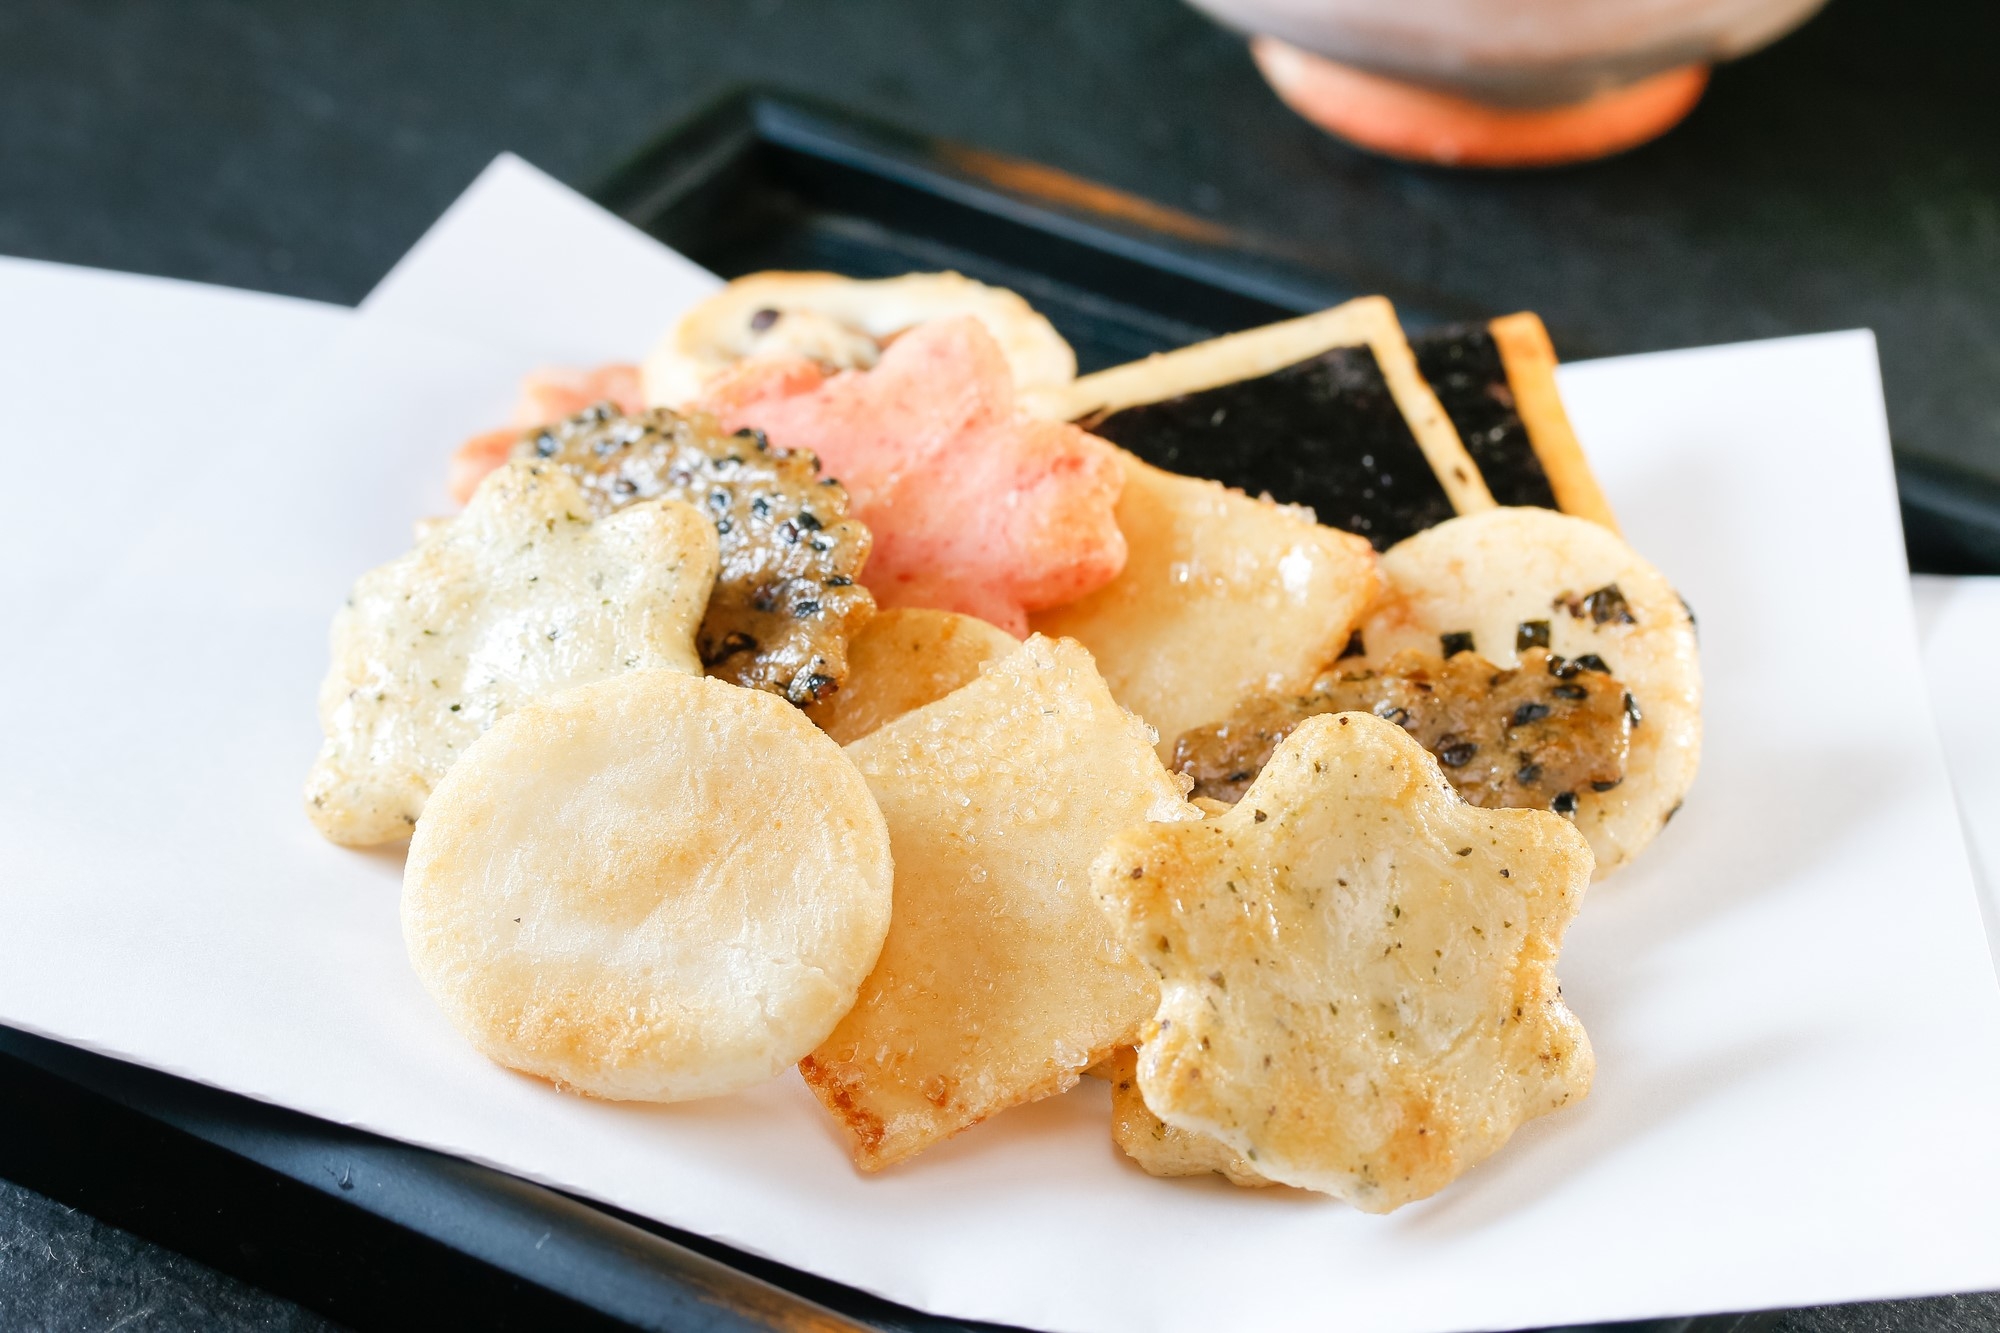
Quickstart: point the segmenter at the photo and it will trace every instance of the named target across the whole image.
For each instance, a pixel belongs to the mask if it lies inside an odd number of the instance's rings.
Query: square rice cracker
[[[1063,385],[1022,393],[1020,406],[1029,414],[1077,422],[1086,428],[1127,409],[1263,377],[1337,348],[1366,348],[1372,354],[1387,388],[1424,459],[1457,514],[1476,512],[1493,507],[1494,501],[1444,408],[1418,369],[1416,359],[1389,299],[1368,295],[1316,313],[1229,334],[1097,372]]]
[[[893,920],[880,958],[851,1013],[800,1067],[807,1083],[845,1131],[856,1165],[869,1171],[899,1162],[1001,1110],[1063,1091],[1113,1047],[1132,1042],[1157,1001],[1151,974],[1118,943],[1090,888],[1090,863],[1111,835],[1149,821],[1199,818],[1155,754],[1149,728],[1119,707],[1080,645],[1035,636],[972,683],[875,731],[847,748],[887,819],[895,868]]]
[[[1213,1137],[1164,1123],[1144,1102],[1137,1075],[1137,1056],[1134,1047],[1120,1047],[1105,1061],[1087,1071],[1111,1084],[1112,1112],[1111,1136],[1114,1144],[1141,1169],[1155,1177],[1184,1177],[1220,1174],[1239,1187],[1260,1188],[1274,1183],[1258,1173],[1238,1152]]]

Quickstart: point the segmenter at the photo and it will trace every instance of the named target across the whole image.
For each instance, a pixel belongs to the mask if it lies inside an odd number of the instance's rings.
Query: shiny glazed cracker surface
[[[1229,813],[1197,823],[1135,829],[1113,840],[1094,868],[1093,881],[1125,944],[1154,968],[1163,988],[1156,1023],[1140,1046],[1138,1077],[1146,1104],[1167,1123],[1221,1140],[1268,1179],[1339,1196],[1365,1211],[1383,1212],[1430,1195],[1500,1147],[1520,1124],[1586,1094],[1595,1063],[1581,1025],[1565,1006],[1552,968],[1591,873],[1591,855],[1580,834],[1561,818],[1541,811],[1476,809],[1457,798],[1428,753],[1397,726],[1361,713],[1309,718],[1281,745],[1257,781]]]
[[[1614,533],[1589,520],[1535,508],[1502,508],[1451,520],[1400,543],[1381,557],[1390,590],[1361,623],[1367,664],[1382,663],[1404,648],[1436,653],[1443,635],[1465,636],[1465,646],[1503,667],[1516,664],[1522,629],[1538,625],[1547,650],[1569,662],[1597,664],[1631,694],[1633,718],[1622,780],[1608,790],[1575,792],[1574,822],[1590,841],[1600,879],[1631,859],[1662,831],[1687,794],[1700,764],[1702,675],[1693,614],[1664,576]]]
[[[709,674],[741,686],[772,691],[801,706],[829,697],[845,678],[847,643],[874,614],[874,601],[858,581],[873,541],[867,528],[849,515],[849,496],[837,482],[820,474],[819,462],[810,452],[775,448],[756,433],[724,434],[712,419],[653,409],[629,415],[602,403],[518,439],[516,457],[549,459],[576,478],[594,515],[607,515],[633,503],[663,497],[695,505],[714,523],[719,538],[720,566],[696,640],[702,663]]]
[[[1485,808],[1575,809],[1579,793],[1609,791],[1623,780],[1633,715],[1624,686],[1607,674],[1554,656],[1539,647],[1521,650],[1518,666],[1497,667],[1469,649],[1447,657],[1406,648],[1376,667],[1339,662],[1301,694],[1259,695],[1241,702],[1228,720],[1184,732],[1175,743],[1171,766],[1195,779],[1194,793],[1233,803],[1246,790],[1283,737],[1308,716],[1354,711],[1370,713],[1401,726],[1435,756],[1460,796]]]
[[[838,693],[807,709],[807,715],[839,743],[849,744],[906,713],[937,700],[977,678],[985,663],[1013,654],[1020,642],[1004,631],[974,617],[952,612],[913,608],[894,608],[878,613],[848,645],[849,676]]]
[[[1111,583],[1078,601],[1038,615],[1032,622],[1039,632],[1075,638],[1090,650],[1117,699],[1158,729],[1165,754],[1184,730],[1226,717],[1242,697],[1259,691],[1301,689],[1338,653],[1354,624],[1383,588],[1374,553],[1366,539],[1321,526],[1305,511],[1250,497],[1211,481],[1167,473],[1120,451],[1125,478],[1116,513],[1129,550],[1123,571]]]

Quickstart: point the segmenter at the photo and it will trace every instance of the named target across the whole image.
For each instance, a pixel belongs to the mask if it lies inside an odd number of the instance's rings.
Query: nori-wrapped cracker
[[[1279,501],[1312,506],[1321,522],[1365,536],[1380,550],[1453,516],[1454,508],[1390,391],[1372,348],[1336,347],[1267,374],[1119,410],[1083,423],[1090,431],[1167,470],[1210,477],[1253,494],[1267,492]]]
[[[1430,384],[1484,478],[1497,504],[1558,509],[1556,496],[1527,427],[1520,415],[1499,346],[1488,329],[1481,325],[1451,325],[1410,339],[1420,372]]]
[[[1086,376],[1062,387],[1022,395],[1026,411],[1075,422],[1158,466],[1312,508],[1321,523],[1365,536],[1380,550],[1453,516],[1492,508],[1493,498],[1420,369],[1388,300],[1365,296],[1314,314],[1234,333]]]
[[[1444,408],[1497,504],[1553,508],[1617,531],[1616,521],[1565,411],[1555,377],[1557,361],[1548,333],[1537,316],[1524,312],[1497,318],[1485,324],[1445,327],[1410,339],[1418,369]]]

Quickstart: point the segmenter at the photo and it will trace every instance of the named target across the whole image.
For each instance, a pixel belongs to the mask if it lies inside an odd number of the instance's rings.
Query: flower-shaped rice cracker
[[[1138,1078],[1147,1105],[1168,1124],[1219,1138],[1267,1179],[1336,1195],[1369,1212],[1384,1212],[1433,1193],[1501,1146],[1519,1124],[1586,1094],[1595,1064],[1582,1026],[1563,1004],[1552,966],[1593,864],[1583,837],[1563,819],[1542,811],[1478,809],[1460,801],[1425,750],[1395,725],[1360,713],[1313,717],[1288,737],[1240,803],[1220,818],[1134,829],[1111,841],[1094,868],[1094,881],[1126,944],[1160,974],[1163,992],[1155,1026],[1140,1046]]]

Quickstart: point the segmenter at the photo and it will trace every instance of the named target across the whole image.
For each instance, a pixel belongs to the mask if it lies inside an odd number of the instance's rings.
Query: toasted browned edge
[[[1064,385],[1021,395],[1021,407],[1030,415],[1084,423],[1115,411],[1274,372],[1333,348],[1366,345],[1373,351],[1389,390],[1456,512],[1464,514],[1495,508],[1493,497],[1437,398],[1417,369],[1416,360],[1388,298],[1361,297],[1325,311],[1224,336],[1101,371]]]
[[[852,1162],[859,1170],[871,1174],[906,1161],[1010,1109],[1065,1093],[1086,1073],[1102,1078],[1107,1076],[1099,1070],[1131,1039],[1131,1034],[1092,1051],[1081,1066],[1059,1071],[1051,1078],[1023,1090],[1016,1099],[993,1108],[942,1135],[915,1145],[904,1145],[884,1152],[887,1129],[880,1117],[857,1102],[846,1086],[810,1053],[796,1065],[805,1084],[844,1133]]]
[[[1500,356],[1517,411],[1561,511],[1596,523],[1618,534],[1616,518],[1595,477],[1561,400],[1554,374],[1557,359],[1545,326],[1535,313],[1523,312],[1492,320],[1487,327]]]
[[[861,1170],[874,1171],[884,1164],[876,1158],[887,1129],[877,1115],[858,1104],[845,1084],[833,1076],[810,1053],[799,1061],[797,1067],[806,1085],[841,1130],[854,1164]]]

